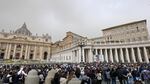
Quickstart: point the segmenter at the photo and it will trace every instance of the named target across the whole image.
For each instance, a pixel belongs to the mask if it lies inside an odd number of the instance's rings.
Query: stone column
[[[105,61],[108,62],[108,56],[107,49],[105,49]]]
[[[80,58],[80,49],[78,47],[77,52],[77,61],[79,64],[81,59]]]
[[[96,51],[98,51],[96,47],[95,50],[95,55],[98,55],[98,52]]]
[[[36,54],[37,45],[36,47],[35,45],[34,50],[33,60],[37,60],[36,59],[37,52]]]
[[[71,60],[74,64],[76,61],[75,54],[75,50],[73,50],[71,51],[72,57],[71,55]],[[72,58],[73,58],[73,59],[72,60]]]
[[[85,50],[86,49],[82,48],[83,49],[82,54],[83,58],[82,56],[83,62],[85,62]]]
[[[30,56],[30,47],[32,46],[28,46],[27,58],[28,60]]]
[[[8,60],[10,58],[11,48],[11,43],[9,46],[8,53],[8,58],[9,56]]]
[[[50,61],[51,51],[50,46],[48,46],[48,52],[47,61]]]
[[[80,64],[81,60],[81,48],[79,46],[78,51],[78,61]]]
[[[110,56],[109,57],[111,58],[109,58],[112,64],[113,62],[113,58],[112,49],[110,49]]]
[[[100,55],[102,55],[102,49],[100,49]]]
[[[146,47],[143,47],[144,51],[144,61],[147,63],[149,63],[149,59],[147,53]]]
[[[139,62],[142,62],[141,53],[140,49],[141,48],[137,47],[138,57]]]
[[[20,56],[20,60],[22,58],[23,52],[23,47],[24,47],[22,43],[21,47]]]
[[[131,48],[132,57],[133,63],[136,63],[135,55],[134,50],[135,49]]]
[[[93,56],[91,48],[89,50],[89,62],[93,62]]]
[[[17,59],[15,58],[16,50],[16,43],[14,46],[13,58]]]
[[[100,56],[102,62],[104,62],[104,56],[102,52],[102,49],[100,49],[100,54],[101,58]]]
[[[40,60],[43,60],[43,46],[41,46],[40,49]]]
[[[27,59],[28,55],[28,45],[26,45],[25,55],[25,59]]]
[[[98,60],[96,59],[99,58],[98,55],[99,57],[98,50],[99,49],[95,48],[95,56],[96,60],[94,61],[100,61]]]
[[[74,52],[75,54],[75,63],[78,63],[78,53],[76,48]]]
[[[120,48],[120,54],[121,62],[124,63],[124,60],[122,48]]]
[[[118,52],[116,47],[115,50],[115,60],[118,64],[119,61],[118,56]]]
[[[4,54],[4,59],[8,59],[8,52],[9,44],[6,44],[5,55]]]
[[[129,55],[128,48],[126,48],[126,55],[127,63],[130,63]]]
[[[72,58],[73,63],[76,63],[75,51],[74,49],[72,52],[72,54],[73,60]]]

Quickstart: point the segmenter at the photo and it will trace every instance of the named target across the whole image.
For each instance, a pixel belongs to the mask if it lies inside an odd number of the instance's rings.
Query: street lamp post
[[[82,52],[83,52],[82,48],[85,46],[85,42],[82,40],[81,39],[78,43],[78,45],[81,49],[81,63],[83,63],[83,56]]]

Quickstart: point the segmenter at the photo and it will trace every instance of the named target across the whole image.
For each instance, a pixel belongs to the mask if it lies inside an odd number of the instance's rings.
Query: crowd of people
[[[39,80],[40,78],[39,84],[46,84],[45,81],[49,71],[53,70],[57,72],[55,73],[54,74],[53,79],[52,79],[50,84],[104,84],[128,84],[150,84],[150,64],[146,64],[142,63],[138,64],[119,64],[97,63],[87,63],[77,64],[73,64],[69,63],[71,64],[31,64],[11,65],[13,64],[7,65],[1,64],[0,67],[0,79],[2,80],[3,84],[23,84],[25,83],[25,79],[27,76],[29,71],[33,69],[34,69],[38,72]],[[74,80],[77,82],[72,83],[72,80]]]

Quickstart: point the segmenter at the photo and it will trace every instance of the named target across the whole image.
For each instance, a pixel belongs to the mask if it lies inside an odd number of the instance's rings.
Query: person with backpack
[[[149,84],[150,82],[150,71],[148,70],[143,70],[141,73],[141,77],[145,84]]]
[[[134,83],[135,83],[141,80],[140,76],[140,72],[136,69],[138,68],[134,68],[132,72],[130,73],[132,74]]]
[[[11,71],[3,77],[3,84],[13,84],[12,79],[12,72]]]

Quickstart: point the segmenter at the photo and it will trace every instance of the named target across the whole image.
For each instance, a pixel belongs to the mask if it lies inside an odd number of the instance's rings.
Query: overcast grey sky
[[[130,22],[135,21],[146,19],[148,20],[148,27],[149,29],[150,21],[150,0],[0,0],[0,30],[5,29],[5,31],[14,30],[20,28],[23,23],[26,22],[28,29],[35,35],[37,32],[39,36],[40,35],[44,34],[42,33],[47,33],[51,35],[53,41],[60,40],[64,37],[67,31],[71,31],[78,34],[89,37],[90,38],[94,37],[98,37],[102,35],[101,29]]]

